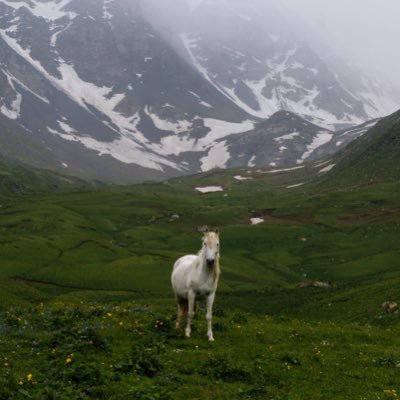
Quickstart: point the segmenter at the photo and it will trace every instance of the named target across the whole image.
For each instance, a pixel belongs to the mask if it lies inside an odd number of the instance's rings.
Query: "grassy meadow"
[[[398,299],[400,255],[399,212],[400,185],[396,182],[385,182],[346,189],[325,188],[319,182],[292,189],[286,188],[311,176],[314,166],[310,165],[307,172],[302,170],[270,174],[249,170],[223,171],[155,184],[97,189],[76,189],[17,195],[3,194],[1,199],[0,274],[0,398],[11,399],[309,399],[397,399],[400,388],[399,314],[385,315],[381,302]],[[207,342],[203,306],[195,320],[193,338],[185,339],[174,329],[175,305],[169,281],[172,264],[177,257],[199,250],[201,235],[196,228],[204,223],[221,229],[222,274],[215,305],[214,327],[216,343]],[[309,280],[331,281],[331,289],[298,288],[297,283]],[[224,186],[224,192],[202,195],[193,188],[210,184]],[[265,222],[256,226],[249,224],[250,217],[263,217]],[[253,180],[239,181],[232,177],[239,174],[251,176]]]
[[[295,170],[272,173],[256,169],[217,171],[155,184],[99,188],[76,186],[54,190],[11,192],[3,185],[0,190],[0,399],[138,399],[142,400],[209,399],[397,399],[400,395],[400,321],[398,313],[386,314],[380,305],[386,301],[400,301],[400,181],[381,175],[372,181],[361,180],[359,173],[367,173],[368,162],[364,158],[345,176],[341,168],[324,176],[318,173],[318,162]],[[194,322],[192,338],[186,339],[174,329],[175,305],[169,278],[174,260],[182,255],[199,251],[201,234],[197,231],[204,223],[221,230],[221,278],[214,309],[214,343],[207,342],[203,304]],[[313,280],[329,282],[330,288],[299,288],[298,283]],[[225,191],[201,195],[194,187],[220,184]],[[250,225],[252,217],[264,218],[263,224]],[[252,177],[248,180],[236,180],[237,175]]]

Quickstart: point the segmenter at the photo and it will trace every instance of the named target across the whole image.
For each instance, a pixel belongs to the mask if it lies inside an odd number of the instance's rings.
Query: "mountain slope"
[[[174,161],[178,133],[183,133],[191,151],[197,138],[213,130],[214,121],[222,116],[227,123],[225,129],[244,130],[252,124],[241,125],[247,115],[200,79],[197,72],[177,55],[143,17],[139,2],[102,2],[96,3],[72,1],[56,2],[13,2],[0,0],[0,54],[6,62],[0,70],[0,85],[2,92],[2,112],[6,118],[14,120],[45,142],[51,142],[59,150],[65,141],[79,143],[83,149],[89,149],[101,155],[108,155],[124,164],[134,164],[149,169],[160,170],[163,174],[183,172],[189,168]],[[206,148],[200,147],[198,151],[207,153]]]
[[[164,23],[169,31],[175,31],[180,40],[181,52],[215,88],[252,116],[264,119],[281,110],[294,112],[315,123],[330,129],[356,125],[371,119],[391,113],[399,106],[400,94],[393,91],[361,71],[356,71],[342,63],[326,59],[304,40],[302,30],[298,27],[299,23],[277,2],[267,2],[259,0],[239,1],[204,0],[193,2],[191,12],[186,15],[184,22],[169,17]],[[161,24],[157,20],[156,27]],[[168,0],[164,4],[169,4]]]
[[[111,182],[119,184],[136,183],[148,180],[157,181],[163,179],[165,175],[155,170],[148,169],[135,165],[123,163],[108,155],[99,156],[97,152],[86,148],[73,141],[66,141],[61,138],[54,136],[43,137],[20,128],[15,121],[2,120],[4,124],[0,124],[0,154],[6,160],[26,166],[54,171],[59,174],[82,178],[86,180],[99,180],[105,182]]]
[[[382,115],[398,100],[361,74],[356,75],[344,67],[335,68],[298,37],[286,15],[276,6],[255,0],[247,2],[165,0],[161,3],[153,0],[103,0],[99,1],[57,0],[0,0],[0,123],[17,126],[45,151],[51,161],[44,167],[64,168],[69,174],[124,183],[192,173],[237,164],[233,159],[229,160],[224,139],[245,132],[251,132],[256,124],[282,110],[291,111],[328,130],[360,123]],[[243,162],[267,162],[265,158],[247,152]],[[306,144],[317,142],[319,133],[316,129]],[[24,149],[21,145],[21,155],[16,148],[14,154],[24,162]],[[281,158],[283,163],[295,159],[296,154]],[[266,10],[267,23],[257,10]],[[232,153],[235,157],[240,153],[237,147]],[[239,27],[230,34],[231,26]],[[253,148],[257,145],[247,140]],[[172,13],[179,7],[180,13]]]
[[[278,166],[290,166],[301,163],[310,157],[315,149],[332,140],[334,133],[313,124],[299,117],[295,114],[285,111],[275,113],[270,119],[257,124],[252,131],[236,135],[230,136],[224,139],[228,150],[231,156],[227,164],[229,167],[265,165]]]
[[[336,165],[332,171],[331,178],[332,184],[345,183],[358,183],[362,184],[383,181],[400,181],[400,111],[399,111],[383,119],[370,129],[362,136],[345,147],[336,157]]]

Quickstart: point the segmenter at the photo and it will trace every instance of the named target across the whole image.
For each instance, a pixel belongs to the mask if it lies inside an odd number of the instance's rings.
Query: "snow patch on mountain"
[[[9,83],[11,87],[15,88],[14,84],[18,85],[19,86],[24,90],[35,96],[37,98],[43,102],[50,104],[49,100],[48,99],[44,97],[39,95],[22,82],[13,75],[6,70],[2,70],[2,71],[7,77]]]
[[[208,152],[207,156],[200,159],[201,163],[201,171],[205,172],[215,168],[226,168],[227,163],[230,158],[230,154],[226,145],[226,141],[221,141],[211,146]]]
[[[20,114],[20,108],[22,100],[22,98],[21,94],[17,92],[15,100],[11,103],[11,104],[9,109],[6,105],[2,105],[0,109],[0,112],[6,116],[7,117],[14,120],[18,118]]]
[[[192,125],[190,121],[186,120],[179,120],[175,122],[170,121],[160,118],[157,114],[150,112],[150,107],[145,106],[144,111],[146,115],[150,117],[155,127],[160,130],[167,131],[171,131],[175,133],[179,133],[188,131]]]
[[[67,94],[80,105],[84,108],[88,109],[87,106],[90,105],[101,111],[107,115],[112,114],[118,104],[121,102],[125,95],[123,94],[116,94],[110,97],[113,88],[107,87],[99,87],[89,82],[82,80],[77,73],[72,65],[62,61],[58,69],[62,77],[60,80],[56,78],[56,83],[61,86],[64,92]],[[53,76],[53,83],[55,78]]]
[[[307,148],[306,152],[304,152],[302,156],[297,162],[299,164],[303,163],[317,148],[331,141],[333,136],[333,133],[324,131],[322,131],[313,139],[312,143],[307,146]]]
[[[64,122],[60,121],[58,121],[58,124],[62,130],[68,134],[72,134],[76,132],[74,128],[71,127],[71,126]]]
[[[318,172],[319,174],[322,173],[328,172],[334,168],[336,164],[331,164],[323,168]]]
[[[69,22],[66,26],[62,25],[54,25],[51,27],[51,31],[57,31],[51,35],[50,44],[52,47],[55,47],[57,43],[58,37],[64,32],[72,26],[72,22]]]
[[[277,142],[281,142],[287,140],[291,140],[295,138],[296,137],[300,136],[300,133],[295,131],[295,132],[290,133],[273,139]]]
[[[123,136],[111,142],[102,142],[88,136],[73,134],[75,133],[62,133],[52,128],[48,127],[49,132],[67,141],[78,142],[84,145],[86,148],[91,149],[97,152],[99,156],[108,155],[126,164],[135,164],[160,171],[164,171],[164,167],[169,167],[183,172],[183,167],[173,162],[167,160],[161,156],[150,152],[144,148],[138,148],[138,145],[131,138]],[[66,128],[71,131],[72,128]]]
[[[7,79],[8,82],[14,93],[15,99],[9,104],[9,108],[6,104],[4,104],[0,107],[0,112],[10,119],[14,120],[18,118],[20,114],[20,110],[22,101],[22,96],[17,90],[14,84],[14,80],[12,76],[6,71],[2,70],[2,72],[6,75]],[[3,102],[4,103],[5,99],[0,98]]]
[[[159,144],[152,144],[151,147],[156,153],[161,154],[165,156],[174,155],[176,156],[182,153],[189,152],[204,152],[211,146],[217,146],[216,149],[222,150],[223,153],[221,157],[225,160],[226,156],[226,150],[225,145],[219,146],[216,141],[232,134],[238,134],[252,129],[254,125],[252,121],[244,121],[240,123],[233,123],[225,121],[208,118],[201,119],[197,116],[193,121],[193,123],[201,120],[203,124],[209,131],[203,138],[194,138],[187,134],[176,134],[165,137],[162,138]],[[203,164],[208,166],[216,162],[211,161],[215,155],[215,151],[204,158]],[[210,161],[206,161],[208,156]],[[217,164],[222,164],[218,162]]]
[[[197,187],[194,189],[204,194],[208,193],[221,192],[223,191],[223,188],[220,186],[209,186],[205,187]]]
[[[297,183],[299,184],[295,184],[287,186],[285,187],[288,189],[299,187],[304,185],[306,183]]]
[[[250,160],[248,162],[247,166],[250,167],[254,167],[256,166],[255,162],[256,156],[252,156]]]
[[[202,100],[200,96],[194,92],[193,91],[189,91],[190,95],[191,94],[198,100],[199,104],[200,104],[208,108],[214,108],[210,104]]]
[[[277,173],[291,171],[304,168],[304,165],[300,165],[300,166],[285,168],[278,169],[266,171],[259,171],[262,173]],[[272,162],[270,165],[273,164]]]
[[[205,138],[205,141],[209,143],[218,139],[223,138],[229,135],[242,133],[251,130],[254,126],[254,122],[250,120],[245,120],[240,123],[236,123],[230,122],[209,118],[203,118],[204,126],[210,129],[210,131]]]
[[[265,88],[266,84],[266,78],[263,78],[259,80],[245,80],[244,82],[247,86],[252,92],[259,106],[258,110],[252,109],[246,106],[250,114],[261,118],[265,118],[273,114],[281,109],[280,102],[275,90],[271,98],[265,97],[262,92]]]

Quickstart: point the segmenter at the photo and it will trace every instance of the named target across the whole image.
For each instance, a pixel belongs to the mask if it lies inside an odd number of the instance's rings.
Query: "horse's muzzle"
[[[215,259],[208,259],[206,260],[208,267],[213,267],[215,263]]]

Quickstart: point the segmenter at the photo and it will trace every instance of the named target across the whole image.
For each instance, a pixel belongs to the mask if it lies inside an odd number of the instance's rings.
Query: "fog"
[[[193,10],[202,2],[212,3],[218,13],[218,6],[228,9],[233,5],[237,8],[248,7],[259,10],[259,16],[266,16],[266,25],[272,22],[267,18],[270,13],[271,7],[285,15],[295,31],[299,32],[300,36],[308,38],[309,44],[314,47],[318,46],[321,55],[321,49],[325,51],[325,55],[341,57],[347,62],[368,70],[381,79],[386,79],[396,83],[400,87],[400,47],[399,43],[400,33],[400,0],[143,0],[144,5],[153,3],[152,11],[153,17],[171,21],[178,24],[182,23],[182,15],[189,9]],[[237,26],[225,27],[235,32]]]
[[[334,54],[343,57],[346,61],[357,64],[393,81],[400,85],[400,0],[394,0],[280,0],[289,10],[294,12],[315,35],[323,43],[327,45]]]

